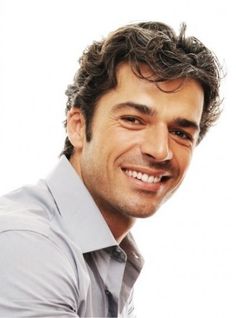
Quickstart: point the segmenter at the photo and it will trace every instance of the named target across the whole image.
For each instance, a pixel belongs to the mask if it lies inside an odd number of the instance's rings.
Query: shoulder
[[[30,194],[31,190],[22,188],[0,198],[0,238],[2,239],[3,233],[11,232],[11,236],[15,237],[16,232],[17,234],[25,232],[32,233],[36,233],[47,236],[50,232],[50,224],[47,209],[40,205],[40,200],[35,200]]]
[[[64,251],[51,240],[50,237],[41,232],[24,230],[10,230],[0,233],[0,251],[1,249],[0,274],[1,287],[0,294],[0,312],[8,313],[14,315],[13,313],[21,312],[34,314],[37,312],[41,314],[45,311],[48,315],[60,305],[63,312],[73,308],[73,312],[78,310],[79,288],[77,278],[73,268],[69,260],[65,255]]]
[[[70,250],[65,247],[49,227],[44,228],[44,225],[36,228],[27,228],[19,224],[19,228],[5,230],[0,233],[0,279],[1,283],[0,296],[0,315],[4,313],[4,317],[58,317],[59,315],[65,317],[74,317],[80,308],[80,304],[85,301],[89,286],[89,278],[83,263],[83,258],[77,256],[76,260]]]
[[[21,231],[33,235],[33,234],[47,237],[50,236],[51,231],[52,221],[56,213],[56,206],[50,193],[42,182],[41,183],[35,186],[26,186],[11,192],[0,198],[0,235],[5,232],[18,232],[18,236]]]
[[[56,206],[53,198],[44,181],[40,181],[39,183],[35,185],[25,186],[21,188],[15,190],[5,195],[0,198],[0,215],[11,212],[16,212],[20,215],[22,213],[27,213],[32,215],[39,216],[50,219],[52,218],[55,212]]]
[[[55,268],[59,270],[61,265],[63,270],[73,268],[74,273],[78,273],[78,263],[83,263],[83,259],[81,251],[73,245],[69,238],[64,231],[58,219],[58,212],[54,206],[54,200],[46,196],[51,195],[46,192],[42,194],[42,190],[37,188],[27,187],[18,190],[0,199],[0,247],[1,251],[6,253],[9,260],[12,257],[19,257],[19,262],[21,262],[22,255],[35,255],[35,259],[39,258],[46,260],[50,257],[50,263],[55,265]],[[31,263],[35,260],[31,258]],[[14,252],[12,255],[11,250]]]
[[[62,312],[77,311],[80,301],[83,300],[83,295],[86,291],[86,272],[84,268],[83,257],[79,251],[75,252],[68,241],[66,235],[61,231],[59,227],[51,222],[52,216],[51,207],[47,198],[47,192],[43,196],[40,192],[33,190],[33,195],[28,195],[33,189],[24,189],[1,198],[0,203],[0,279],[1,283],[0,296],[0,313],[6,312],[6,318],[8,313],[14,316],[14,312],[23,312],[25,315],[18,317],[28,317],[23,308],[34,317],[41,317],[44,310],[48,318],[53,310]],[[35,198],[34,195],[38,195],[41,198]]]

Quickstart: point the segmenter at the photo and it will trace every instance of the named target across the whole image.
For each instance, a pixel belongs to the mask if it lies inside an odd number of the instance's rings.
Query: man
[[[146,22],[125,26],[112,33],[103,41],[93,43],[83,54],[73,85],[69,86],[66,93],[68,97],[66,126],[67,136],[62,156],[56,168],[45,180],[41,180],[36,186],[26,187],[4,196],[0,202],[0,247],[1,251],[0,274],[0,317],[134,317],[132,296],[134,284],[143,266],[143,259],[138,251],[130,231],[136,219],[151,216],[172,194],[180,185],[190,162],[194,148],[200,141],[219,114],[219,68],[216,58],[197,38],[186,38],[184,24],[178,37],[169,26],[156,22]]]

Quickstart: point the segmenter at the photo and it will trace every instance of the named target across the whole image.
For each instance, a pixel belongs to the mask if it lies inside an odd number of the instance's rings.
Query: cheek
[[[101,176],[105,176],[106,175],[106,171],[110,165],[112,149],[110,149],[110,144],[106,141],[98,138],[94,136],[91,141],[87,144],[83,151],[82,159],[82,163],[87,175],[89,175],[91,179],[94,176],[99,177],[101,180]]]
[[[180,175],[184,175],[186,170],[187,170],[192,158],[192,153],[193,149],[178,144],[174,142],[171,142],[170,146],[172,150],[176,167],[178,167],[179,173]]]
[[[113,136],[112,141],[113,139],[113,145],[116,145],[116,148],[119,153],[127,153],[135,148],[135,149],[140,148],[142,144],[145,144],[146,140],[144,131],[140,131],[128,130],[121,129]]]
[[[107,136],[106,140],[103,141],[103,147],[101,150],[101,154],[102,156],[107,158],[108,162],[106,163],[112,163],[116,162],[120,158],[129,154],[134,151],[134,148],[136,148],[142,143],[140,134],[136,131],[128,131],[121,128],[116,128],[118,129],[114,132],[106,131]]]
[[[177,158],[178,165],[179,167],[180,175],[184,176],[190,164],[192,156],[192,152],[189,150],[185,151],[183,151],[178,153]]]

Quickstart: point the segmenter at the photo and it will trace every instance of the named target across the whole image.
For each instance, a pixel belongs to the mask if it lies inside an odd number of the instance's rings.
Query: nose
[[[170,160],[173,158],[173,153],[170,147],[169,142],[169,134],[168,127],[164,124],[160,123],[154,128],[147,129],[141,148],[142,153],[147,156],[152,158],[157,161],[161,162],[165,161]]]

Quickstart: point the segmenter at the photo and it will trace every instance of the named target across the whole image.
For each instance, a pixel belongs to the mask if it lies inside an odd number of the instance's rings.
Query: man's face
[[[147,217],[153,214],[160,206],[180,185],[190,161],[199,133],[198,128],[202,113],[204,96],[202,88],[196,81],[189,79],[164,82],[159,85],[160,89],[155,84],[135,76],[128,64],[121,64],[117,71],[118,85],[100,98],[96,106],[92,126],[92,138],[90,142],[85,141],[85,127],[80,128],[82,139],[78,146],[74,142],[75,152],[71,160],[82,179],[101,211],[106,214],[118,213],[128,217]],[[177,89],[176,92],[170,93],[163,92]],[[143,72],[149,72],[146,67]]]

